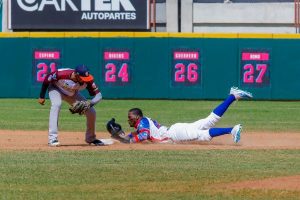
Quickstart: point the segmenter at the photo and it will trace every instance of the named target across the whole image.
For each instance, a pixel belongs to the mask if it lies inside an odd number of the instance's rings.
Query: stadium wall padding
[[[38,64],[44,63],[48,67],[54,62],[57,68],[74,68],[79,64],[84,64],[88,66],[102,92],[104,98],[109,99],[123,98],[139,99],[223,99],[229,92],[230,86],[237,86],[251,91],[258,100],[300,100],[300,94],[300,36],[296,34],[190,34],[180,33],[176,34],[166,33],[103,33],[90,32],[70,33],[65,32],[55,33],[38,33],[21,32],[17,33],[0,33],[0,51],[1,63],[0,84],[0,98],[38,98],[42,82],[37,82],[37,74],[43,68],[37,68]],[[35,52],[59,52],[59,58],[53,59],[35,57]],[[130,55],[125,59],[109,59],[104,56],[105,52],[123,56]],[[121,67],[126,65],[126,70],[122,72]],[[116,73],[110,67],[114,66]],[[176,52],[180,57],[175,58]],[[112,78],[107,82],[106,78]],[[247,60],[247,55],[251,57]]]

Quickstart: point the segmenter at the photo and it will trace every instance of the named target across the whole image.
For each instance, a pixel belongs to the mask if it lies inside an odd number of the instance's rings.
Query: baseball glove
[[[117,123],[116,123],[114,118],[113,118],[109,121],[108,122],[106,126],[107,130],[111,135],[111,137],[117,140],[118,140],[123,143],[130,143],[130,138],[127,136],[126,135],[122,129],[121,125]]]
[[[85,101],[81,100],[83,101],[77,101],[74,103],[72,105],[69,109],[72,114],[74,114],[79,113],[77,114],[82,115],[86,113],[86,112],[91,106],[89,101]]]

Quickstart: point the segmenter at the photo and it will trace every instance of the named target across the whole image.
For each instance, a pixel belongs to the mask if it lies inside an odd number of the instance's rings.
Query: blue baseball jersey
[[[147,140],[158,142],[161,142],[169,139],[168,137],[164,136],[167,132],[167,127],[163,126],[160,125],[157,121],[147,117],[142,117],[144,118],[139,119],[136,124],[135,126],[136,132],[133,132],[129,134],[129,136],[132,140],[134,142],[138,142],[142,141]]]

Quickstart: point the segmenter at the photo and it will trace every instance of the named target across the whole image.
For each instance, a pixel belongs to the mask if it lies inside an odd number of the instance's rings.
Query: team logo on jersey
[[[48,81],[57,80],[57,74],[55,72],[53,75],[49,75],[48,80]]]

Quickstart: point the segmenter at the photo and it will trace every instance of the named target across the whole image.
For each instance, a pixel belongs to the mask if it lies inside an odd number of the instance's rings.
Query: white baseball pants
[[[167,133],[167,137],[171,138],[174,141],[191,141],[191,140],[208,141],[212,139],[212,138],[209,134],[209,129],[215,126],[218,121],[222,118],[213,113],[211,113],[208,117],[204,118],[192,123],[177,123],[173,125],[168,129]]]

